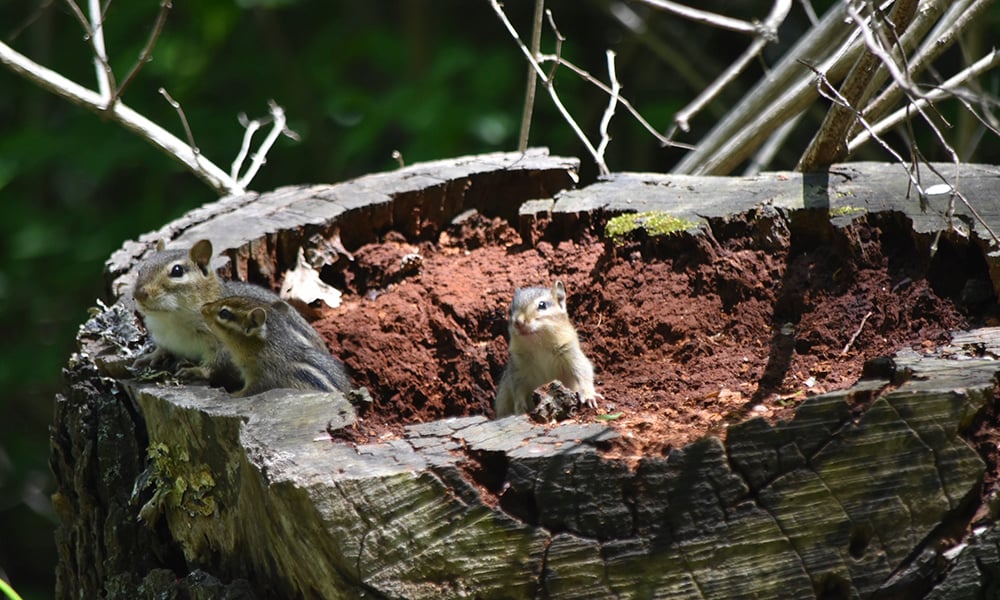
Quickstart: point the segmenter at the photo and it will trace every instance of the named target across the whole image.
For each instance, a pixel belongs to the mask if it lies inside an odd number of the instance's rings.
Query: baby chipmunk
[[[280,300],[273,292],[248,283],[221,280],[210,265],[214,252],[210,240],[200,240],[189,249],[165,250],[161,240],[157,246],[157,252],[139,265],[133,292],[138,311],[142,316],[146,328],[156,345],[156,351],[138,358],[132,366],[140,369],[149,366],[162,368],[175,358],[192,362],[197,366],[180,369],[177,375],[183,379],[207,379],[233,387],[239,386],[238,376],[222,345],[205,323],[200,310],[203,305],[225,296],[240,295],[271,301]],[[296,325],[316,348],[325,349],[325,342],[300,315]]]
[[[224,345],[243,379],[244,387],[233,394],[237,396],[248,396],[278,388],[347,392],[350,387],[350,381],[342,363],[325,349],[316,348],[295,324],[295,309],[282,300],[274,302],[243,296],[231,296],[205,304],[200,310],[205,323]]]
[[[528,412],[532,392],[538,387],[553,380],[558,380],[569,389],[579,394],[581,402],[591,407],[597,406],[593,366],[581,349],[577,333],[569,319],[566,307],[566,291],[562,281],[556,281],[551,288],[531,287],[515,290],[509,316],[509,360],[498,386],[495,404],[497,418]]]

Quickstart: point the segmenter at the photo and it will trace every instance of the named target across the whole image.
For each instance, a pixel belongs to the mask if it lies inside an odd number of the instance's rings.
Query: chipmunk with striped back
[[[248,396],[279,388],[347,392],[352,386],[343,364],[325,349],[320,350],[310,343],[310,339],[294,325],[295,309],[283,301],[272,302],[245,296],[230,296],[206,304],[200,309],[204,322],[223,344],[244,381],[244,387],[233,393],[237,396]]]
[[[162,240],[157,244],[157,252],[140,264],[132,293],[146,328],[157,348],[152,352],[139,357],[133,364],[133,369],[164,368],[177,361],[194,363],[177,371],[177,376],[182,380],[203,379],[234,390],[242,385],[237,371],[222,345],[204,322],[201,311],[203,305],[226,296],[242,295],[268,302],[280,301],[279,297],[269,290],[252,284],[221,279],[210,265],[214,253],[210,240],[200,240],[189,249],[165,249]],[[325,343],[305,319],[296,313],[291,318],[294,327],[317,349],[326,350]]]

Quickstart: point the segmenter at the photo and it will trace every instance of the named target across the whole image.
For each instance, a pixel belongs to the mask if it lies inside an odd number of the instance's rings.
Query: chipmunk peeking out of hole
[[[530,408],[531,395],[535,389],[553,380],[558,380],[568,389],[578,394],[582,404],[596,408],[598,395],[594,388],[594,371],[591,362],[582,352],[577,333],[569,319],[566,306],[567,293],[562,281],[556,281],[551,288],[539,287],[520,288],[515,291],[509,314],[509,361],[500,380],[494,408],[498,418],[527,412]]]

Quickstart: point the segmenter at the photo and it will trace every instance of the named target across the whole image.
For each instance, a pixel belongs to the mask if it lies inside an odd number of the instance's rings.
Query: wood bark
[[[347,426],[357,417],[351,403],[340,394],[272,392],[237,402],[219,389],[133,381],[125,367],[145,343],[124,297],[83,324],[52,427],[52,467],[57,479],[58,597],[327,598],[700,598],[783,597],[866,598],[987,596],[1000,575],[997,531],[988,525],[967,538],[965,548],[946,553],[944,541],[959,536],[979,503],[987,464],[964,437],[971,423],[995,403],[1000,333],[994,329],[954,333],[952,344],[926,353],[904,352],[873,363],[856,387],[806,399],[790,421],[771,425],[758,417],[731,427],[724,442],[711,435],[662,457],[647,457],[634,464],[605,457],[601,449],[616,434],[602,424],[539,426],[522,416],[496,420],[475,416],[407,426],[401,439],[358,447],[330,441],[325,432]],[[849,220],[852,211],[897,211],[928,239],[948,226],[943,198],[931,197],[929,211],[907,196],[907,178],[892,164],[837,165],[825,176],[773,173],[748,179],[625,174],[573,191],[577,161],[534,151],[432,162],[335,185],[302,186],[221,199],[125,246],[107,262],[108,290],[117,299],[127,288],[132,268],[161,236],[180,246],[210,236],[236,276],[268,280],[294,265],[298,249],[337,233],[352,247],[394,228],[412,234],[433,230],[470,207],[520,223],[525,237],[538,236],[536,221],[544,216],[549,237],[584,226],[596,215],[656,209],[698,222],[752,210],[785,210],[795,219]],[[961,189],[996,223],[997,168],[964,166]],[[961,211],[951,224],[989,245],[984,226]],[[502,503],[487,491],[506,487]]]

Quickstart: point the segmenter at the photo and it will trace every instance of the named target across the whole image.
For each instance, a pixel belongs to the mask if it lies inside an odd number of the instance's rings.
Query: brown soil
[[[555,240],[549,223],[537,223],[529,245],[505,221],[473,215],[424,241],[409,241],[396,232],[354,251],[354,262],[323,275],[346,291],[342,307],[325,311],[314,324],[352,371],[357,384],[367,386],[375,401],[348,437],[357,442],[375,442],[400,434],[403,425],[454,416],[491,414],[495,387],[506,361],[506,310],[515,287],[564,281],[570,294],[569,311],[597,373],[597,388],[604,398],[597,411],[583,410],[575,418],[588,422],[604,414],[623,437],[614,452],[623,456],[662,453],[752,414],[781,419],[804,397],[849,386],[859,379],[864,361],[910,347],[921,351],[947,341],[947,331],[969,326],[989,300],[976,295],[987,270],[980,254],[956,241],[942,240],[935,258],[929,259],[929,241],[913,234],[910,223],[897,214],[867,215],[835,228],[825,215],[800,212],[791,221],[772,209],[712,223],[707,234],[637,239],[619,247],[602,238],[603,222],[599,217],[568,239]]]

